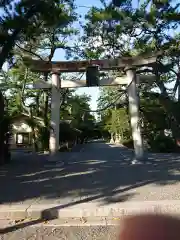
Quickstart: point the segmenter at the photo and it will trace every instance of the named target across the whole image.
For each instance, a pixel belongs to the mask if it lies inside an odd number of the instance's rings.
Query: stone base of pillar
[[[144,158],[138,159],[134,157],[131,161],[132,166],[133,165],[146,164],[151,164],[152,162],[153,161],[149,161],[147,156],[145,155],[142,157]]]
[[[143,161],[137,160],[138,159],[133,159],[131,162],[132,165],[136,165],[143,164]]]

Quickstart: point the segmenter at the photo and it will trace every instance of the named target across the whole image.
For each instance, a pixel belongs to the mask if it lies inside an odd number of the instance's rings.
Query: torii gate
[[[78,88],[87,86],[87,80],[70,81],[66,80],[62,82],[59,77],[60,73],[77,72],[85,72],[89,66],[98,66],[100,70],[116,70],[120,69],[125,71],[126,75],[122,77],[112,78],[105,78],[100,80],[98,86],[108,86],[125,84],[128,85],[129,110],[134,146],[135,159],[139,161],[143,160],[144,156],[143,142],[141,134],[141,130],[139,124],[139,103],[137,90],[136,83],[138,81],[150,81],[154,80],[155,75],[140,75],[136,76],[136,68],[144,66],[152,66],[156,62],[158,54],[156,53],[155,55],[147,56],[127,57],[114,59],[96,60],[74,61],[68,61],[50,62],[39,60],[34,60],[27,58],[24,59],[25,64],[33,71],[40,72],[52,72],[52,80],[51,84],[48,83],[42,80],[37,81],[34,85],[34,88],[47,89],[51,88],[52,93],[51,106],[51,128],[49,144],[50,151],[52,155],[58,152],[59,146],[59,132],[60,110],[60,88]]]

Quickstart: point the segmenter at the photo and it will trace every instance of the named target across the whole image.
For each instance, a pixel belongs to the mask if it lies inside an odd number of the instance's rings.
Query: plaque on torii
[[[156,63],[158,55],[162,55],[162,52],[153,54],[141,56],[129,57],[118,58],[114,59],[96,60],[70,61],[53,61],[51,62],[39,60],[33,60],[28,58],[24,58],[24,62],[32,71],[39,72],[52,72],[52,80],[51,84],[41,80],[35,83],[34,88],[51,88],[52,93],[51,106],[51,125],[50,140],[49,144],[52,155],[58,152],[59,146],[59,132],[60,110],[60,88],[67,87],[65,88],[86,87],[86,80],[72,81],[68,80],[60,81],[59,77],[60,73],[79,72],[86,72],[87,66],[98,66],[100,71],[117,70],[125,70],[126,75],[122,77],[112,78],[105,78],[100,80],[100,86],[128,84],[129,110],[131,121],[132,134],[134,143],[134,147],[135,157],[138,160],[142,160],[144,157],[143,143],[139,123],[139,102],[137,90],[136,85],[137,78],[136,73],[136,68],[147,66],[152,66]],[[138,77],[140,81],[149,78],[150,82],[153,78],[154,80],[154,75],[139,75]]]

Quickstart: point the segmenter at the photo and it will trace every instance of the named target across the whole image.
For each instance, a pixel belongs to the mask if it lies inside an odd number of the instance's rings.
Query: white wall
[[[13,132],[14,133],[19,132],[23,132],[28,133],[32,132],[32,130],[30,126],[23,120],[21,120],[19,121],[15,123],[14,122],[12,126]]]
[[[12,124],[12,137],[11,137],[9,142],[11,146],[11,148],[15,148],[16,146],[16,133],[20,132],[27,133],[31,133],[32,131],[31,127],[29,127],[29,125],[23,120],[19,120],[21,121],[18,121]]]

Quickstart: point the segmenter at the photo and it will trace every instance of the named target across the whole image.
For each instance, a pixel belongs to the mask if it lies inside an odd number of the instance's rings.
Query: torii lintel
[[[159,54],[157,53],[153,55],[141,55],[133,57],[125,57],[113,59],[92,60],[72,61],[50,61],[52,62],[47,61],[30,59],[31,58],[24,58],[24,62],[27,66],[31,68],[32,71],[43,72],[85,72],[87,67],[91,65],[98,65],[101,71],[102,70],[103,70],[124,69],[127,65],[128,66],[140,67],[146,65],[151,65],[155,63]]]

